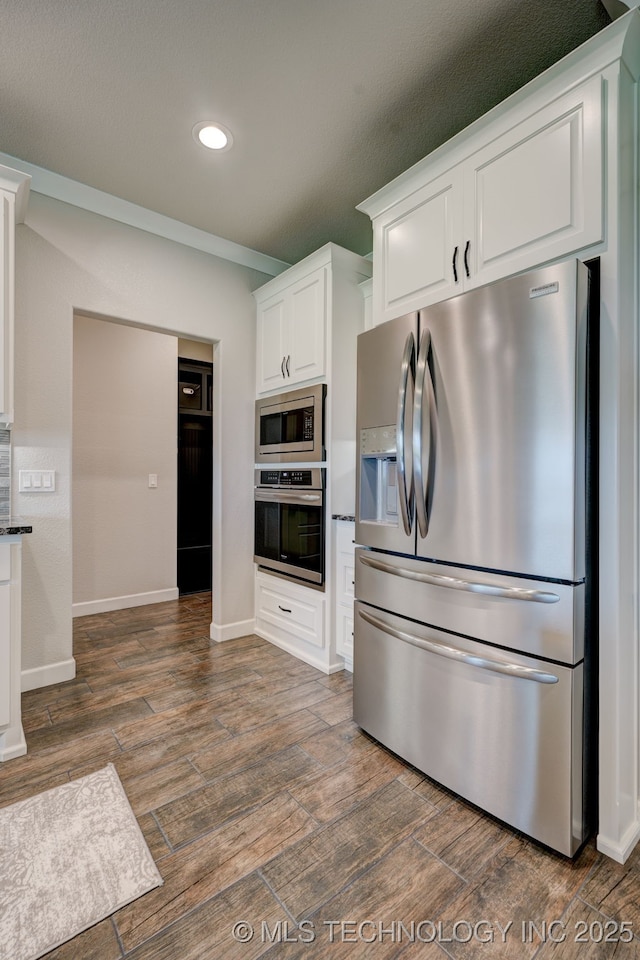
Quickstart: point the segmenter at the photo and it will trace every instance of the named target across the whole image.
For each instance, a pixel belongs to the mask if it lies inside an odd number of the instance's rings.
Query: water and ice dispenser
[[[359,517],[360,521],[397,525],[399,521],[399,508],[397,478],[396,445],[396,425],[389,425],[360,430],[360,460]]]

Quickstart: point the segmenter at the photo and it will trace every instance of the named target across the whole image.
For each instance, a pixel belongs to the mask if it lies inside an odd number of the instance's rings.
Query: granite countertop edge
[[[0,517],[0,536],[10,536],[28,534],[32,533],[33,529],[32,525],[20,518],[16,517]]]
[[[353,515],[337,514],[333,514],[332,517],[333,520],[337,520],[355,522],[355,516]]]

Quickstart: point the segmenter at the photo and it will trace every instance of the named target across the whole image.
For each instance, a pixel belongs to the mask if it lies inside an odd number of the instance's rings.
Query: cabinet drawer
[[[270,582],[271,578],[259,577],[257,581],[257,619],[282,629],[317,647],[324,646],[323,627],[324,597],[311,590],[297,591],[281,586],[280,581],[273,577],[275,584]]]

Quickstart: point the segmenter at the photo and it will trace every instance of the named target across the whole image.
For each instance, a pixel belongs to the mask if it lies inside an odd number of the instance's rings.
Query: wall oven
[[[264,568],[312,584],[323,585],[325,566],[324,557],[325,529],[324,501],[325,468],[303,468],[290,470],[270,469],[255,470],[255,532],[254,561]]]
[[[256,401],[255,464],[282,462],[318,462],[324,460],[324,404],[326,384],[317,384],[309,387],[261,398]]]

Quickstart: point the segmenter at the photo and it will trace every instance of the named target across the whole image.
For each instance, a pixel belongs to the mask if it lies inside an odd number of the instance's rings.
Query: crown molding
[[[31,177],[31,191],[69,204],[127,225],[272,276],[276,276],[289,267],[287,263],[127,201],[4,153],[0,153],[0,163]]]

